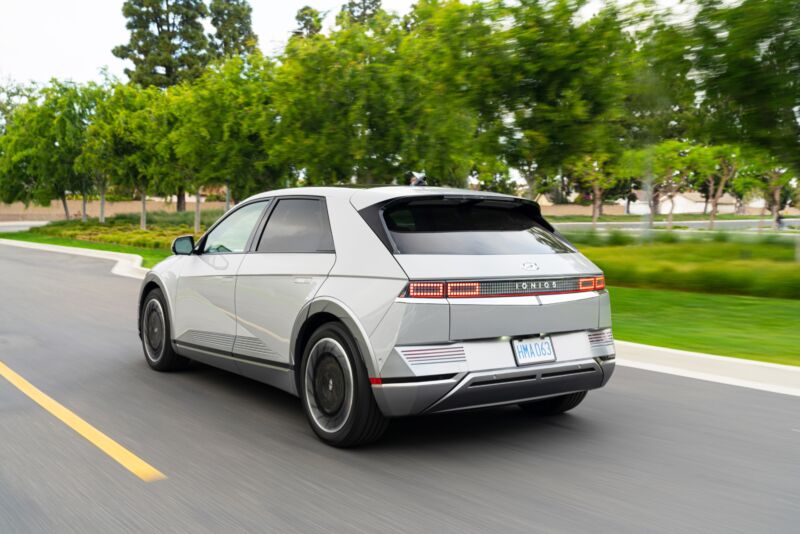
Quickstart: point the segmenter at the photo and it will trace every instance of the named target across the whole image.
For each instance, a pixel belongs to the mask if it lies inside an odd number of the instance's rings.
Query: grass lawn
[[[774,299],[742,296],[714,295],[672,291],[611,287],[610,292],[614,335],[617,339],[658,346],[785,364],[800,365],[800,300]]]
[[[146,268],[150,268],[167,257],[171,255],[171,251],[166,249],[159,249],[104,243],[100,243],[69,238],[55,237],[32,232],[17,232],[15,233],[4,233],[0,234],[0,238],[55,245],[68,246],[91,249],[134,254],[140,255],[143,259],[142,266]]]

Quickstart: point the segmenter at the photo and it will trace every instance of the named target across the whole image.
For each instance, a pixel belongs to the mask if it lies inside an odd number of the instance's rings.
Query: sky
[[[100,79],[100,69],[106,65],[112,74],[123,77],[126,63],[111,54],[113,46],[127,43],[129,35],[122,12],[123,0],[0,0],[0,82],[8,80],[45,82],[53,77],[81,82]],[[306,5],[327,13],[326,25],[330,26],[341,5],[342,0],[250,0],[253,11],[253,27],[260,40],[261,50],[270,55],[282,49],[291,31],[296,25],[294,18],[297,10]],[[402,14],[409,10],[414,0],[383,0],[384,9]]]

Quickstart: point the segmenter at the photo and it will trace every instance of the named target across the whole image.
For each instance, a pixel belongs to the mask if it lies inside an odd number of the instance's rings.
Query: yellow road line
[[[165,475],[129,451],[78,416],[73,412],[56,401],[41,391],[0,361],[0,375],[38,404],[43,408],[131,472],[145,482],[150,482],[165,479]]]

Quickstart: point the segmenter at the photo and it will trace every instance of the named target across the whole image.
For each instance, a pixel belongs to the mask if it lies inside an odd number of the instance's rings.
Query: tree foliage
[[[123,5],[123,13],[127,20],[126,26],[131,32],[128,44],[116,46],[113,50],[115,56],[132,62],[134,67],[124,71],[132,82],[144,86],[168,87],[176,84],[183,80],[190,80],[199,77],[208,62],[208,40],[205,34],[202,21],[208,15],[208,9],[202,0],[126,0]]]
[[[215,31],[209,38],[213,52],[219,57],[245,56],[254,52],[257,48],[258,39],[252,28],[252,9],[247,0],[211,0],[209,10],[213,27]]]

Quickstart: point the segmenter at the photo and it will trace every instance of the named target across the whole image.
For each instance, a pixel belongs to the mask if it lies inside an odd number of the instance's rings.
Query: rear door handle
[[[294,277],[294,282],[298,284],[308,284],[311,282],[311,278],[303,277]]]

